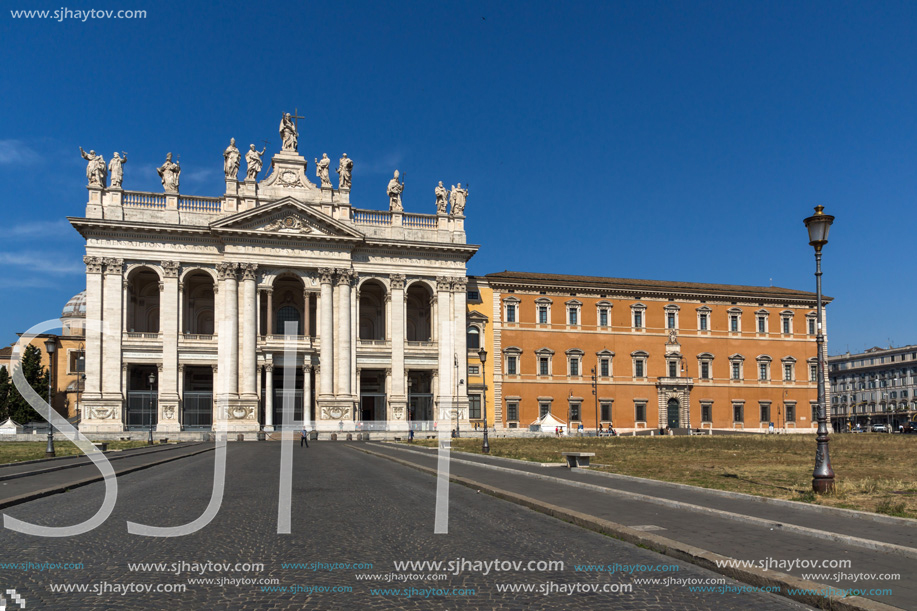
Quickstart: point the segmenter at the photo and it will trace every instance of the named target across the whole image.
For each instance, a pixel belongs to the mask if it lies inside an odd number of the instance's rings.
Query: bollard
[[[332,441],[336,441],[337,439],[337,435],[336,433],[332,433],[331,435],[331,439]]]
[[[244,435],[241,433],[240,432],[237,436],[236,441],[244,441]]]

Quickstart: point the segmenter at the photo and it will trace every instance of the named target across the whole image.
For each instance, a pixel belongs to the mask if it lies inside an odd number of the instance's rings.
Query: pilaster
[[[180,266],[177,261],[163,261],[161,265],[163,272],[160,300],[160,328],[162,340],[162,370],[159,380],[158,422],[157,431],[164,432],[176,432],[181,430],[178,416],[180,401],[178,390],[178,344],[179,322],[179,297],[178,282]]]

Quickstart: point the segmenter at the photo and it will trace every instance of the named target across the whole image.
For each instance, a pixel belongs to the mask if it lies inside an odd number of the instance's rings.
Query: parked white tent
[[[554,434],[559,427],[562,435],[567,435],[567,423],[557,420],[549,411],[547,414],[535,421],[529,426],[530,431],[537,432],[541,432],[547,434]]]
[[[23,427],[19,424],[14,421],[9,417],[7,420],[0,424],[0,435],[13,435],[18,434],[23,432]]]

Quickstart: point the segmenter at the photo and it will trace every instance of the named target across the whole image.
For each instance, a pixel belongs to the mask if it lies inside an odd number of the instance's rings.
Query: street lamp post
[[[815,214],[804,220],[809,235],[810,245],[814,247],[816,260],[817,318],[817,386],[818,418],[816,458],[812,485],[815,492],[821,494],[834,491],[835,475],[830,463],[829,448],[829,437],[827,425],[827,410],[825,398],[824,369],[824,346],[821,279],[821,250],[828,241],[828,233],[834,217],[823,213],[824,206],[815,206]]]
[[[149,427],[148,445],[153,445],[153,410],[152,406],[153,388],[156,378],[155,373],[149,373],[148,379],[150,390],[148,401],[149,401],[149,410],[148,408],[150,422]]]
[[[486,370],[485,365],[486,363],[487,353],[483,347],[479,349],[478,353],[482,368],[483,387],[484,389],[482,400],[483,418],[484,430],[483,434],[482,453],[489,453],[490,450],[488,438],[488,432],[487,428],[488,424],[487,418],[486,395]]]
[[[56,349],[56,338],[50,338],[45,341],[45,345],[49,360],[48,385],[48,404],[50,409],[48,421],[48,429],[46,453],[46,457],[56,457],[53,436],[53,426],[51,419],[53,411],[52,400],[53,374],[53,359]]]

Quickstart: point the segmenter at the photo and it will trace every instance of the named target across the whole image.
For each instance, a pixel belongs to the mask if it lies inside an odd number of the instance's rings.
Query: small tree
[[[30,386],[40,395],[43,400],[48,401],[49,372],[41,363],[41,351],[33,345],[28,345],[25,350],[21,361],[23,375]],[[39,415],[11,383],[9,388],[8,401],[8,409],[9,417],[21,424],[25,424],[29,422],[42,419]],[[13,367],[18,366],[14,362]]]
[[[9,416],[9,398],[12,382],[6,367],[0,368],[0,421],[5,421]]]

